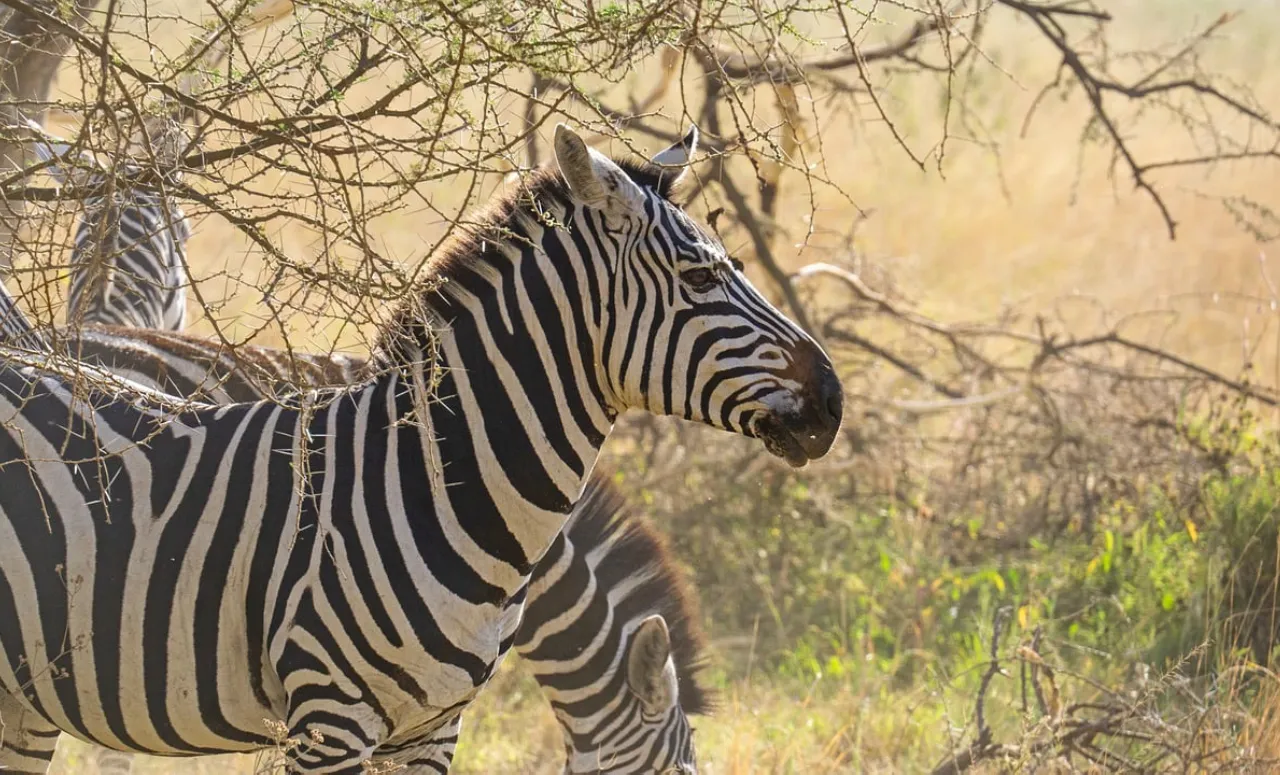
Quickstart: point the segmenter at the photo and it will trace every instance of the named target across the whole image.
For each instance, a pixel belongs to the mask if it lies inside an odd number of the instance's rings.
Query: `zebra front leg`
[[[53,757],[60,731],[7,692],[0,688],[0,771],[6,773],[46,773]]]
[[[400,765],[393,772],[409,775],[444,775],[449,772],[453,759],[461,728],[461,713],[436,731],[418,740],[413,740],[394,746],[384,746],[379,748],[374,760],[375,768],[379,765],[387,764]]]
[[[379,743],[387,734],[386,726],[373,708],[359,701],[322,698],[312,694],[303,701],[295,696],[288,726],[291,743],[287,752],[289,771],[309,775],[359,775],[365,772],[364,764],[372,759]]]

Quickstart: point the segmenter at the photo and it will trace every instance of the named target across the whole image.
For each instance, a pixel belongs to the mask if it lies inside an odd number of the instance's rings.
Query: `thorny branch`
[[[1243,710],[1226,701],[1202,707],[1195,696],[1174,688],[1184,682],[1181,663],[1159,679],[1143,682],[1136,687],[1109,688],[1061,667],[1054,667],[1040,650],[1041,630],[1037,626],[1030,641],[1023,641],[1012,654],[1022,667],[1024,699],[1029,675],[1038,703],[1035,714],[1023,705],[1023,725],[1016,742],[999,743],[987,719],[992,676],[1003,672],[999,665],[1000,642],[1010,609],[1001,607],[994,616],[989,665],[975,692],[975,740],[945,759],[931,771],[933,775],[961,775],[984,761],[995,761],[1016,771],[1076,771],[1082,764],[1091,772],[1141,773],[1177,773],[1190,771],[1255,772],[1260,767],[1274,767],[1276,762],[1263,756],[1240,757],[1241,747],[1230,740],[1219,746],[1208,745],[1211,727],[1230,729],[1242,722]],[[1078,682],[1089,699],[1070,701],[1063,693],[1069,688],[1067,680]],[[1170,703],[1165,696],[1179,694],[1177,702]],[[1217,680],[1228,683],[1233,679],[1226,677]]]
[[[1177,224],[1168,204],[1149,174],[1155,170],[1175,166],[1194,166],[1213,163],[1234,157],[1280,159],[1280,125],[1264,111],[1223,90],[1196,69],[1188,77],[1167,77],[1168,71],[1193,66],[1195,44],[1207,40],[1230,19],[1226,15],[1213,22],[1187,47],[1164,60],[1146,74],[1128,83],[1108,75],[1104,58],[1097,62],[1088,61],[1087,54],[1071,42],[1065,19],[1084,19],[1100,27],[1113,20],[1112,16],[1092,3],[1072,4],[1046,4],[1012,0],[994,0],[999,4],[1027,18],[1062,57],[1062,66],[1083,90],[1092,108],[1093,118],[1103,129],[1118,157],[1123,160],[1135,186],[1146,194],[1157,208],[1171,238],[1175,238]],[[1248,119],[1271,138],[1260,150],[1243,151],[1219,148],[1213,154],[1203,157],[1173,160],[1141,161],[1134,138],[1127,137],[1113,109],[1107,106],[1105,96],[1110,93],[1137,102],[1185,93]]]

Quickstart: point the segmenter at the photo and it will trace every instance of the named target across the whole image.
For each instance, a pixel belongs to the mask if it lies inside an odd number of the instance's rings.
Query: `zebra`
[[[796,467],[826,455],[839,432],[843,405],[840,382],[826,352],[757,292],[719,243],[671,198],[696,147],[696,129],[648,163],[609,159],[561,124],[553,140],[555,165],[536,172],[522,191],[491,203],[477,230],[428,262],[431,284],[391,314],[375,345],[376,376],[352,387],[248,404],[195,407],[119,381],[106,389],[70,379],[51,359],[0,363],[0,682],[0,709],[7,731],[0,767],[43,772],[60,731],[119,750],[188,755],[254,750],[270,743],[260,720],[273,717],[304,742],[290,764],[301,773],[357,773],[365,761],[402,763],[419,772],[446,771],[461,712],[483,688],[516,640],[533,568],[560,535],[617,415],[632,408],[673,415],[759,439],[768,451]],[[669,771],[692,772],[692,763],[672,762]],[[646,653],[660,640],[645,631]]]
[[[528,607],[514,645],[548,697],[565,736],[566,775],[645,772],[694,771],[695,760],[689,716],[711,712],[716,696],[698,680],[705,665],[705,638],[697,623],[696,600],[673,560],[661,535],[634,513],[622,494],[601,474],[592,474],[567,526],[539,563],[530,583]]]
[[[567,526],[533,571],[524,618],[518,629],[515,649],[530,667],[552,705],[565,738],[567,773],[660,773],[669,762],[696,762],[687,717],[711,709],[710,692],[698,682],[703,646],[692,595],[668,555],[661,537],[634,515],[604,474],[593,472]],[[233,350],[190,334],[88,325],[65,340],[77,358],[147,386],[180,397],[231,403],[286,396],[298,386],[315,387],[345,384],[359,379],[367,365],[363,359],[345,355],[292,355],[255,345],[241,345]],[[100,749],[99,772],[127,772],[128,760],[110,756],[111,749]],[[617,709],[637,701],[651,712],[631,712],[616,723]],[[628,660],[627,680],[616,680],[623,658]],[[574,699],[565,682],[580,694],[586,699]],[[658,655],[647,662],[635,662],[644,654]]]
[[[19,307],[3,282],[0,282],[0,346],[6,345],[36,352],[47,351],[50,346],[47,338],[31,324],[29,320]]]
[[[68,294],[67,319],[70,324],[94,323],[180,331],[186,324],[186,246],[193,230],[177,199],[161,190],[182,180],[180,171],[167,172],[160,188],[121,181],[104,169],[90,175],[83,185],[98,190],[83,201],[83,213],[75,229],[70,263],[72,270]],[[58,183],[66,185],[73,177],[57,161],[71,159],[72,148],[46,135],[38,124],[30,123],[38,139],[32,144],[39,158]],[[125,164],[123,174],[130,177],[141,172],[136,164]],[[85,153],[80,158],[97,167]]]

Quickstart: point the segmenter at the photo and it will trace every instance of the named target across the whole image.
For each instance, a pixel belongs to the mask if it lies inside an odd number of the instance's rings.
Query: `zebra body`
[[[520,572],[481,555],[446,551],[470,538],[456,525],[430,524],[430,546],[419,547],[408,515],[440,513],[449,507],[441,487],[407,487],[400,467],[423,477],[428,453],[448,466],[455,458],[439,446],[424,451],[419,427],[400,423],[414,412],[412,387],[398,374],[321,405],[308,396],[293,408],[267,402],[185,412],[144,408],[93,392],[76,396],[63,382],[4,368],[0,372],[3,460],[11,461],[0,474],[0,504],[9,520],[0,521],[0,565],[10,583],[0,610],[0,634],[8,659],[0,668],[0,685],[15,691],[56,727],[111,748],[162,754],[191,754],[253,750],[267,744],[262,719],[280,719],[303,734],[318,729],[332,749],[311,751],[312,771],[347,771],[378,748],[426,739],[456,716],[487,680],[514,632],[524,595]],[[421,563],[426,551],[444,551],[471,586],[450,590]],[[364,502],[334,491],[337,485],[382,494],[392,501],[373,513]],[[362,468],[355,481],[336,482],[338,465]],[[60,582],[68,590],[58,602],[36,592]],[[384,543],[400,539],[418,551],[403,553]],[[366,610],[353,612],[342,601],[364,599]],[[61,461],[27,471],[31,459]],[[68,640],[87,644],[62,657]],[[499,523],[498,506],[481,515]]]
[[[17,726],[0,763],[18,771],[42,771],[58,729],[122,750],[175,754],[239,751],[265,746],[262,718],[282,719],[292,735],[321,738],[298,753],[294,767],[305,772],[360,772],[362,761],[385,757],[437,772],[438,733],[451,727],[514,643],[534,566],[559,536],[617,413],[633,407],[668,413],[759,438],[774,453],[796,466],[827,453],[840,424],[840,388],[827,355],[735,272],[721,246],[667,198],[675,172],[664,166],[618,165],[559,126],[554,147],[562,179],[547,171],[525,192],[490,209],[491,229],[436,260],[433,273],[444,282],[394,315],[377,348],[378,375],[346,390],[312,393],[287,401],[186,408],[150,394],[95,390],[44,369],[0,365],[0,682]],[[688,161],[696,134],[656,159]]]
[[[695,761],[686,715],[705,712],[710,703],[697,678],[703,648],[692,597],[670,560],[661,537],[633,514],[605,476],[597,472],[590,478],[568,524],[533,570],[526,610],[514,645],[552,703],[565,737],[569,773],[660,773],[669,762]],[[293,354],[251,345],[230,349],[189,334],[89,326],[77,332],[66,332],[63,341],[79,359],[171,395],[223,403],[244,402],[290,394],[296,386],[319,387],[355,382],[368,366],[365,360],[349,356]],[[644,663],[632,645],[642,627],[657,639],[659,659]],[[120,759],[107,749],[98,762],[100,771],[121,771]],[[628,680],[617,680],[623,670]]]

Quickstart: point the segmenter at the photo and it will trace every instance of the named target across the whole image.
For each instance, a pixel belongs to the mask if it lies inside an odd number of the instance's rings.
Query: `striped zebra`
[[[21,310],[3,282],[0,282],[0,344],[37,352],[49,350],[49,343],[45,336],[33,327],[29,320]]]
[[[181,331],[186,321],[186,244],[191,235],[190,223],[175,198],[154,187],[122,182],[105,169],[90,175],[84,185],[98,190],[83,201],[83,213],[75,229],[70,263],[72,270],[66,318],[70,324],[94,323]],[[55,142],[34,124],[38,139],[32,144],[40,160],[49,164],[45,169],[60,183],[66,185],[73,176],[62,166],[74,153],[68,144]],[[122,174],[128,176],[140,172],[136,165],[126,164]],[[181,173],[172,172],[167,183],[176,183]],[[96,167],[86,154],[81,159]]]
[[[610,161],[561,125],[553,143],[558,170],[542,170],[521,193],[498,200],[482,217],[482,228],[431,262],[432,285],[392,315],[374,352],[378,375],[348,389],[312,392],[291,400],[203,407],[178,404],[148,391],[74,383],[51,366],[0,364],[0,685],[6,732],[0,767],[43,772],[60,731],[120,750],[186,755],[252,750],[269,744],[261,719],[275,718],[304,743],[291,762],[297,772],[358,773],[366,760],[403,763],[416,772],[446,771],[461,712],[481,690],[516,639],[533,568],[561,533],[617,414],[632,408],[679,416],[760,439],[771,453],[798,467],[827,453],[843,414],[840,383],[821,348],[758,294],[713,238],[669,198],[696,144],[696,131],[647,163]],[[651,626],[643,638],[645,652],[656,652]]]
[[[686,715],[707,712],[709,692],[697,682],[703,644],[692,599],[666,553],[664,541],[630,511],[606,477],[594,472],[563,533],[534,569],[524,616],[514,645],[551,701],[565,738],[568,773],[662,773],[668,765],[696,762]],[[299,386],[318,387],[347,384],[360,378],[367,366],[363,358],[295,354],[244,344],[231,351],[215,342],[181,333],[88,326],[65,340],[79,359],[170,395],[227,403],[286,396]],[[128,771],[128,761],[109,749],[100,749],[99,772]],[[638,662],[645,653],[661,657]]]
[[[645,523],[634,519],[603,476],[592,475],[568,525],[532,574],[528,608],[515,645],[552,701],[566,740],[567,773],[661,773],[667,764],[696,762],[686,715],[706,712],[708,692],[698,684],[696,673],[701,663],[701,636],[693,626],[692,601],[666,555],[661,538]],[[232,352],[206,339],[165,331],[93,325],[64,333],[65,343],[78,358],[168,394],[223,403],[255,401],[290,394],[299,386],[320,387],[354,382],[366,368],[365,360],[340,354],[318,356],[244,345]],[[3,342],[48,347],[0,284],[0,317],[6,324]],[[130,754],[99,746],[95,761],[99,773],[126,773],[133,769]],[[591,703],[556,703],[565,674],[577,678],[576,684],[597,689]],[[623,724],[603,724],[599,708],[624,708],[629,701],[651,710],[647,713],[630,713]],[[584,659],[582,644],[612,647],[609,656]],[[626,658],[626,681],[612,680]],[[655,609],[667,612],[640,618],[636,613]],[[527,634],[562,628],[553,636]],[[673,645],[668,621],[678,629]],[[611,570],[608,577],[597,570],[603,565]],[[12,332],[6,323],[15,314]]]
[[[714,698],[699,682],[705,646],[693,598],[659,534],[630,510],[625,500],[603,475],[592,475],[564,531],[540,561],[530,583],[525,619],[518,629],[515,646],[550,701],[566,738],[566,775],[605,773],[696,773],[692,736],[687,717],[709,712]]]

